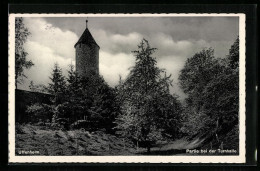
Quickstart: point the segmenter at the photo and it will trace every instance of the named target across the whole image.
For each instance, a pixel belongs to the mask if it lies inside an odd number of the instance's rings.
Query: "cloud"
[[[176,41],[186,40],[191,41],[195,41],[204,40],[208,42],[215,41],[234,41],[236,37],[239,33],[239,25],[238,27],[239,17],[89,17],[88,20],[89,20],[88,25],[91,32],[96,37],[99,35],[94,33],[97,30],[105,30],[105,32],[111,35],[119,34],[120,35],[127,35],[130,33],[135,32],[147,38],[154,37],[158,33],[163,33],[170,36]],[[85,28],[85,23],[86,17],[78,17],[72,19],[68,17],[47,17],[43,19],[64,31],[68,30],[76,33],[78,37],[81,35]]]
[[[185,96],[183,92],[179,87],[178,82],[178,78],[180,70],[183,68],[185,61],[186,60],[179,60],[183,57],[179,56],[164,56],[163,58],[159,59],[156,60],[158,61],[157,63],[158,67],[165,70],[168,76],[171,75],[171,79],[173,80],[172,85],[172,87],[170,87],[170,92],[179,95],[182,100]]]
[[[142,35],[136,32],[131,32],[125,35],[121,34],[112,34],[102,29],[97,29],[99,30],[94,30],[93,29],[92,34],[96,41],[99,45],[102,50],[108,52],[112,54],[116,54],[121,53],[131,54],[131,51],[135,50],[142,39],[143,38]]]
[[[120,34],[125,35],[130,33],[134,31],[140,34],[148,37],[152,37],[159,32],[169,35],[176,41],[183,40],[192,40],[197,41],[202,39],[208,42],[211,41],[229,41],[235,38],[238,34],[238,17],[119,17],[93,17],[89,19],[89,26],[92,30],[103,29],[112,34]]]
[[[78,36],[74,33],[68,30],[64,31],[59,28],[55,27],[51,24],[40,18],[25,18],[24,22],[26,26],[27,27],[28,27],[31,34],[28,40],[31,41],[37,42],[43,46],[49,47],[54,50],[52,51],[55,53],[60,56],[64,58],[71,58],[75,56],[74,48],[74,44],[78,41]]]
[[[169,56],[173,55],[178,56],[187,56],[189,53],[190,55],[190,50],[192,47],[192,42],[185,40],[175,40],[169,35],[162,33],[156,33],[149,41],[151,46],[157,48],[158,55],[160,58],[164,56]]]
[[[108,83],[110,86],[114,86],[118,84],[119,79],[119,75],[124,79],[126,78],[129,72],[129,68],[133,66],[134,66],[135,59],[133,55],[129,54],[121,53],[115,54],[111,54],[107,52],[103,51],[100,51],[100,62],[99,66],[100,70],[100,73]]]

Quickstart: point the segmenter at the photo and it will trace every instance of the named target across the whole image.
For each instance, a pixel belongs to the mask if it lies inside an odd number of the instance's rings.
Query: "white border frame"
[[[9,160],[10,163],[246,163],[246,139],[245,128],[246,110],[245,106],[246,90],[245,88],[246,84],[245,80],[246,70],[245,61],[246,63],[245,48],[245,14],[240,13],[238,14],[218,14],[214,13],[210,14],[198,14],[193,13],[189,14],[9,14],[9,31],[8,35],[9,47],[9,58],[8,60],[9,64],[8,69],[9,74],[8,81],[9,85],[8,90],[8,122]],[[204,16],[215,17],[239,17],[239,43],[240,49],[239,53],[240,57],[239,62],[239,155],[235,156],[231,155],[232,156],[16,156],[15,153],[15,36],[15,17],[206,17]]]

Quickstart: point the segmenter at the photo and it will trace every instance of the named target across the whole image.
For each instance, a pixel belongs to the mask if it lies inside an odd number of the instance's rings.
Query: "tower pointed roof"
[[[88,27],[87,22],[88,24],[88,20],[86,20],[86,28],[85,30],[77,42],[74,46],[75,48],[76,46],[76,45],[80,43],[90,45],[95,45],[99,47],[99,46],[94,39],[89,30]]]

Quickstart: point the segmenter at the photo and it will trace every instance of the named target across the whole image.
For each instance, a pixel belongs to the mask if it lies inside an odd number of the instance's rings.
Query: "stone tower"
[[[92,73],[100,74],[99,73],[99,51],[100,47],[99,46],[94,39],[91,34],[88,28],[88,20],[86,20],[86,28],[85,30],[78,41],[74,46],[74,47],[76,50],[76,71],[80,77],[87,77]]]

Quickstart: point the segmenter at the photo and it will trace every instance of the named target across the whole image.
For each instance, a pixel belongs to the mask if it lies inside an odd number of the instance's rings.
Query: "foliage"
[[[239,81],[238,73],[234,72],[231,70],[227,68],[227,70],[220,75],[209,83],[206,87],[202,94],[201,98],[207,99],[207,100],[203,105],[203,109],[210,117],[215,119],[216,120],[220,119],[222,122],[226,122],[234,124],[234,123],[238,121],[238,117],[239,97],[239,88],[238,79]]]
[[[217,60],[214,56],[214,50],[210,48],[210,49],[200,51],[202,52],[197,53],[192,57],[187,59],[183,69],[180,72],[179,78],[180,84],[180,85],[183,90],[188,96],[187,100],[186,101],[187,104],[193,106],[197,113],[201,108],[205,100],[201,98],[201,93],[205,88],[205,87],[209,82],[220,74],[225,66],[221,65],[221,64],[218,59]]]
[[[114,121],[119,109],[116,102],[114,89],[108,86],[102,77],[96,74],[91,75],[88,77],[79,77],[75,71],[73,64],[69,66],[68,75],[67,79],[62,75],[62,71],[57,64],[55,64],[50,78],[51,81],[46,89],[47,89],[48,93],[53,94],[52,103],[50,106],[55,106],[52,113],[52,122],[55,127],[63,127],[68,128],[66,123],[71,124],[80,120],[87,120],[88,124],[88,128],[91,127],[95,128],[95,130],[105,128],[107,132],[112,133],[114,132],[113,127],[115,126]],[[30,88],[36,91],[42,90],[40,85],[34,85],[32,81]],[[66,121],[59,123],[61,119]]]
[[[239,151],[239,125],[235,125],[231,131],[223,137],[224,138],[219,140],[222,141],[224,146],[224,150],[225,148],[234,149],[238,151]]]
[[[54,106],[45,104],[41,104],[37,103],[27,107],[27,111],[26,111],[28,115],[28,116],[30,119],[30,121],[35,123],[40,121],[47,122],[49,119],[49,122],[52,118],[52,114],[53,115],[55,108],[54,110]]]
[[[186,107],[183,113],[182,121],[183,119],[183,124],[181,128],[180,128],[182,133],[185,135],[195,135],[202,134],[202,135],[206,133],[213,128],[214,128],[215,123],[207,114],[203,113],[203,111],[198,112],[198,113],[194,111],[192,107]]]
[[[25,79],[26,77],[26,75],[24,75],[24,69],[28,69],[32,66],[34,65],[32,61],[27,59],[26,58],[28,54],[25,50],[24,48],[24,44],[30,34],[29,30],[25,26],[23,22],[23,18],[15,18],[15,86],[17,87],[18,82],[19,84],[22,83],[24,77]]]
[[[66,82],[65,78],[62,73],[62,70],[56,62],[54,65],[53,71],[52,69],[51,77],[49,77],[49,78],[51,82],[50,84],[49,82],[48,89],[49,93],[53,94],[64,93],[66,89]]]
[[[30,106],[28,106],[27,113],[31,116],[35,117],[34,116],[38,119],[46,120],[46,116],[48,116],[48,120],[51,120],[53,124],[56,123],[60,126],[64,126],[63,122],[61,122],[61,124],[58,123],[60,118],[63,118],[68,116],[69,115],[67,112],[66,107],[69,105],[66,103],[64,103],[64,95],[66,91],[66,83],[65,78],[62,74],[62,72],[61,67],[60,69],[57,63],[54,66],[50,79],[51,81],[47,87],[46,87],[42,85],[34,85],[33,81],[32,83],[31,81],[30,88],[31,90],[38,91],[47,92],[53,95],[53,97],[51,97],[51,100],[52,104],[39,104],[37,103]],[[36,118],[32,118],[33,121]]]
[[[163,96],[157,101],[156,112],[158,116],[157,115],[157,119],[158,127],[163,130],[161,132],[163,136],[172,139],[179,138],[181,135],[180,128],[181,130],[182,124],[182,119],[181,115],[183,111],[183,109],[182,105],[178,99],[178,97],[173,95],[167,94]]]
[[[183,115],[184,121],[184,125],[181,130],[189,135],[203,134],[208,133],[209,135],[218,134],[224,134],[232,129],[238,122],[239,92],[239,76],[238,72],[239,54],[239,43],[238,38],[231,47],[230,52],[227,58],[220,59],[214,57],[213,49],[203,50],[187,60],[184,67],[181,71],[179,76],[180,84],[184,91],[188,96],[186,100],[186,107]]]
[[[101,119],[99,120],[100,124],[100,128],[105,128],[107,132],[113,132],[112,128],[115,127],[115,124],[113,123],[118,114],[119,110],[119,106],[115,103],[115,90],[108,86],[104,79],[101,76],[100,78],[96,80],[98,81],[96,87],[97,88],[93,98],[92,108],[91,109],[95,112],[99,114]]]
[[[238,68],[239,64],[239,38],[238,36],[234,43],[231,47],[229,51],[228,59],[229,61],[229,66],[233,69]]]
[[[73,65],[71,65],[69,66],[67,82],[68,82],[66,89],[65,98],[66,99],[65,101],[64,110],[68,112],[66,113],[69,113],[70,123],[74,122],[77,120],[84,119],[83,117],[88,114],[88,109],[90,108],[91,102],[91,97],[88,96],[87,92],[83,86],[82,84],[82,80],[76,73]]]
[[[96,74],[94,74],[87,77],[80,78],[80,79],[79,83],[82,91],[83,100],[82,101],[88,104],[84,104],[84,106],[88,106],[89,107],[85,108],[85,113],[86,113],[88,117],[87,118],[90,122],[94,123],[98,130],[99,129],[105,128],[107,132],[113,133],[112,129],[115,125],[113,122],[118,113],[119,109],[115,101],[115,94],[114,89],[108,86],[104,79],[100,76]]]
[[[57,63],[55,63],[54,66],[53,71],[52,69],[51,77],[49,77],[50,81],[51,81],[48,86],[47,89],[50,94],[54,95],[54,98],[52,100],[55,105],[62,103],[66,89],[66,82],[65,78],[62,73],[62,69],[59,67]]]
[[[165,71],[157,67],[157,62],[155,58],[151,56],[156,49],[155,48],[151,48],[147,40],[143,39],[136,51],[133,51],[136,57],[135,66],[131,68],[130,73],[125,81],[120,80],[120,84],[116,88],[117,92],[116,93],[118,98],[117,102],[119,102],[121,107],[121,113],[116,121],[117,127],[116,125],[117,132],[122,136],[134,139],[138,141],[151,141],[162,138],[162,134],[168,121],[168,125],[173,124],[172,120],[175,120],[177,113],[173,107],[173,103],[177,100],[169,94],[169,88],[171,85],[171,76],[167,76]]]

